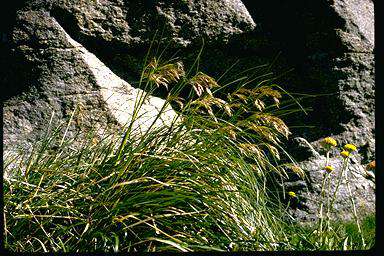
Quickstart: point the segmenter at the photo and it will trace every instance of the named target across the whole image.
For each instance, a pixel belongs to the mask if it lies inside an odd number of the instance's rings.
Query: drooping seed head
[[[371,162],[367,164],[366,169],[369,170],[375,170],[375,160],[371,161]]]

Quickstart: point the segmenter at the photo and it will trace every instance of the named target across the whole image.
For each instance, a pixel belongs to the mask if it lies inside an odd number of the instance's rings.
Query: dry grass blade
[[[154,181],[159,184],[166,186],[173,186],[174,184],[165,183],[158,180],[152,177],[141,177],[136,179],[124,182],[119,183],[113,186],[106,190],[104,191],[106,192],[113,189],[117,188],[117,187],[129,185],[139,183],[151,181]]]
[[[174,247],[182,252],[191,252],[194,251],[188,248],[186,248],[175,242],[167,240],[157,238],[153,237],[152,238],[148,238],[148,240],[151,240],[156,241],[170,245]]]

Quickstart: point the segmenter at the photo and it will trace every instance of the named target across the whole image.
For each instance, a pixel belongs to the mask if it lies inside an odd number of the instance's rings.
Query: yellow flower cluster
[[[327,137],[320,143],[324,148],[329,149],[332,147],[335,147],[337,144],[336,140],[331,137]]]
[[[342,151],[340,154],[344,159],[349,157],[349,154],[351,154],[347,151]]]
[[[347,144],[344,146],[344,150],[348,151],[349,152],[356,151],[357,149],[355,145],[351,144]]]
[[[296,197],[296,196],[295,192],[291,191],[290,192],[289,190],[288,195],[292,198]]]
[[[334,169],[334,167],[332,166],[327,166],[323,169],[329,173],[333,171]]]
[[[322,146],[328,150],[329,150],[337,145],[337,143],[335,139],[331,137],[327,137],[320,142],[321,146]],[[344,159],[349,157],[350,153],[357,150],[357,148],[355,145],[351,144],[347,144],[342,148],[345,150],[340,153],[340,154]],[[331,170],[324,169],[327,170],[329,172],[331,172]]]

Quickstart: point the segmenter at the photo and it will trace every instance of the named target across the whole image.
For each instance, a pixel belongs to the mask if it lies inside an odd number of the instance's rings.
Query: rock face
[[[350,168],[356,170],[356,189],[360,202],[366,201],[366,205],[358,204],[369,212],[374,211],[374,184],[363,177],[363,166],[375,158],[374,79],[374,26],[373,1],[369,0],[318,2],[296,1],[292,2],[240,0],[164,0],[160,1],[140,0],[125,1],[121,0],[28,0],[14,8],[15,17],[9,17],[9,28],[2,33],[2,64],[6,64],[1,77],[2,86],[8,89],[3,96],[3,139],[5,151],[11,151],[18,147],[30,149],[33,142],[44,135],[53,113],[52,126],[68,121],[72,114],[74,121],[69,130],[68,137],[89,128],[107,127],[113,131],[124,125],[131,117],[134,100],[142,90],[136,86],[144,57],[156,34],[170,50],[179,50],[185,61],[199,49],[203,38],[206,46],[200,68],[209,74],[220,75],[236,61],[240,59],[240,64],[228,70],[228,74],[235,74],[240,70],[269,62],[278,55],[276,62],[270,69],[278,74],[293,68],[291,72],[277,79],[277,83],[290,92],[307,93],[323,96],[305,98],[301,104],[314,109],[307,115],[291,115],[286,123],[304,128],[292,129],[293,134],[301,139],[293,140],[288,146],[289,151],[299,162],[310,178],[313,184],[291,180],[286,180],[286,186],[293,189],[301,198],[315,199],[319,192],[317,186],[321,181],[324,158],[317,152],[321,138],[332,135],[341,145],[353,142],[359,149]],[[142,110],[148,114],[138,122],[137,130],[145,130],[145,123],[151,122],[165,100],[151,95]],[[304,206],[295,210],[294,214],[300,220],[313,218],[317,206],[304,200]],[[169,107],[157,125],[167,124],[176,114]],[[342,206],[343,196],[339,204],[338,216],[349,218],[343,213],[351,211],[348,205]],[[340,166],[340,159],[335,152],[331,161]]]
[[[256,4],[251,1],[244,1],[256,23],[261,23],[260,30],[265,31],[264,36],[266,40],[274,42],[280,50],[284,49],[282,55],[283,60],[296,70],[287,75],[290,90],[311,93],[317,95],[328,93],[332,95],[320,96],[311,101],[312,113],[305,119],[303,123],[314,125],[317,129],[305,128],[300,130],[301,135],[310,141],[314,141],[326,136],[333,135],[344,142],[356,143],[364,152],[364,159],[374,158],[374,105],[374,25],[373,2],[369,0],[353,1],[337,1],[330,2],[311,3],[304,1],[295,1],[295,3],[281,3],[277,1],[270,1],[264,4]]]
[[[60,19],[69,26],[74,25],[73,29],[85,38],[119,44],[131,47],[150,41],[153,35],[153,31],[163,24],[165,37],[176,45],[187,46],[203,36],[210,41],[226,41],[234,34],[238,34],[251,29],[255,26],[252,19],[241,1],[237,0],[228,1],[222,0],[188,1],[174,1],[170,0],[158,1],[146,1],[136,0],[132,1],[112,0],[103,1],[99,0],[91,1],[82,0],[78,1],[68,0],[61,0],[54,2],[53,15]]]
[[[33,142],[39,139],[47,130],[47,124],[53,114],[52,127],[58,126],[61,121],[69,118],[75,110],[74,119],[77,127],[73,126],[70,132],[74,133],[80,129],[111,126],[111,129],[127,124],[131,118],[136,98],[142,91],[134,88],[128,83],[117,76],[94,55],[69,36],[56,20],[43,10],[27,10],[18,12],[16,24],[13,31],[13,41],[16,53],[23,56],[23,60],[30,69],[25,71],[29,73],[23,84],[16,86],[26,86],[21,95],[10,97],[5,101],[3,110],[4,120],[4,150],[13,150],[19,147],[30,150]],[[143,132],[149,126],[166,101],[159,98],[149,96],[138,113],[141,117],[133,128]],[[169,124],[175,116],[175,112],[169,106],[157,123]]]
[[[17,11],[16,20],[12,29],[10,45],[12,53],[8,52],[10,62],[16,62],[17,68],[22,70],[24,79],[16,82],[15,89],[5,96],[4,110],[4,140],[5,150],[16,145],[26,148],[43,133],[53,111],[55,111],[53,126],[57,125],[59,120],[68,119],[76,105],[81,104],[83,115],[81,127],[107,124],[125,125],[133,108],[134,100],[139,92],[117,76],[91,53],[103,50],[105,58],[109,58],[123,48],[148,47],[155,30],[163,23],[166,40],[171,39],[175,46],[183,46],[191,44],[203,36],[212,41],[226,41],[230,36],[253,28],[255,25],[241,1],[198,1],[194,3],[187,1],[161,1],[156,4],[150,1],[82,1],[60,0],[57,1],[26,1],[25,6]],[[153,119],[165,101],[151,96],[141,110]],[[175,114],[171,109],[167,109],[163,119],[170,121]],[[8,87],[15,79],[11,78],[6,82]],[[211,15],[219,10],[221,15]],[[145,117],[138,124],[142,123]]]
[[[326,174],[324,168],[327,164],[325,149],[317,145],[313,146],[303,138],[297,137],[295,139],[302,149],[306,148],[305,151],[310,152],[306,160],[300,162],[300,167],[306,171],[307,177],[306,183],[293,175],[291,179],[284,182],[284,186],[287,191],[295,191],[298,196],[298,200],[290,211],[295,220],[302,224],[312,224],[318,220],[320,205],[323,201],[323,209],[326,209],[328,195],[331,203],[335,195],[333,211],[330,212],[330,218],[334,220],[352,220],[354,217],[352,204],[348,184],[351,190],[358,214],[361,217],[368,215],[375,212],[375,180],[369,177],[370,173],[365,166],[361,164],[361,156],[355,152],[351,153],[346,170],[343,173],[344,163],[344,159],[340,155],[341,150],[336,148],[330,151],[328,165],[335,168],[330,174]],[[324,184],[324,193],[322,197],[322,186],[325,175],[330,175],[326,178],[330,180],[329,187],[327,180]],[[327,211],[323,210],[324,217]]]
[[[283,3],[276,1],[270,1],[264,4],[256,4],[251,1],[244,1],[256,23],[261,25],[267,40],[278,43],[279,47],[286,50],[282,57],[295,69],[287,80],[293,91],[306,92],[316,94],[330,94],[307,101],[314,109],[305,119],[294,119],[294,123],[313,124],[315,129],[307,128],[299,129],[294,133],[302,137],[290,144],[292,153],[307,173],[311,180],[311,185],[296,186],[296,181],[287,181],[286,187],[297,192],[304,202],[301,209],[296,209],[295,214],[297,218],[303,222],[316,217],[316,212],[319,204],[314,204],[312,200],[319,200],[319,191],[324,171],[325,158],[308,149],[308,145],[302,141],[309,141],[314,151],[320,151],[319,141],[326,136],[332,136],[338,141],[339,147],[347,143],[352,143],[358,146],[358,154],[354,155],[355,162],[349,168],[351,172],[350,177],[357,199],[357,204],[361,212],[375,212],[374,184],[366,179],[366,173],[364,165],[375,158],[375,109],[374,104],[375,96],[374,67],[374,8],[373,1],[366,0],[354,1],[345,1],[337,0],[332,3],[320,2],[316,3],[301,1],[293,3]],[[337,205],[338,218],[350,219],[352,211],[345,183],[340,186],[341,193]],[[335,164],[335,178],[341,166],[341,157],[337,155],[340,151],[334,153],[331,163]],[[274,19],[277,15],[281,19]]]

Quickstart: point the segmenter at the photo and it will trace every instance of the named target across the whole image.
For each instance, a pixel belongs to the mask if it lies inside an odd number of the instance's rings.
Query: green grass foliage
[[[313,250],[323,248],[314,244],[308,232],[295,233],[292,225],[283,222],[286,206],[274,197],[267,185],[268,177],[284,178],[286,174],[283,167],[289,164],[295,166],[295,162],[284,150],[282,144],[291,132],[279,116],[292,112],[293,99],[270,79],[244,75],[225,85],[197,69],[199,59],[187,70],[172,59],[162,62],[162,57],[152,58],[149,53],[140,81],[141,87],[147,88],[138,98],[132,121],[125,126],[123,138],[108,136],[95,143],[92,130],[81,147],[71,147],[72,140],[63,138],[62,128],[52,129],[36,144],[32,153],[17,156],[21,161],[17,165],[15,159],[5,159],[4,172],[9,174],[4,179],[4,245],[7,250],[15,252],[65,252],[194,251]],[[164,105],[178,106],[178,115],[171,124],[161,127],[151,126],[146,133],[139,136],[133,128],[138,116],[137,111],[152,91],[158,87],[163,87],[170,93]],[[187,89],[190,93],[187,97],[182,97],[180,92]],[[57,146],[55,150],[47,150],[53,145]],[[224,93],[223,88],[232,88]]]

